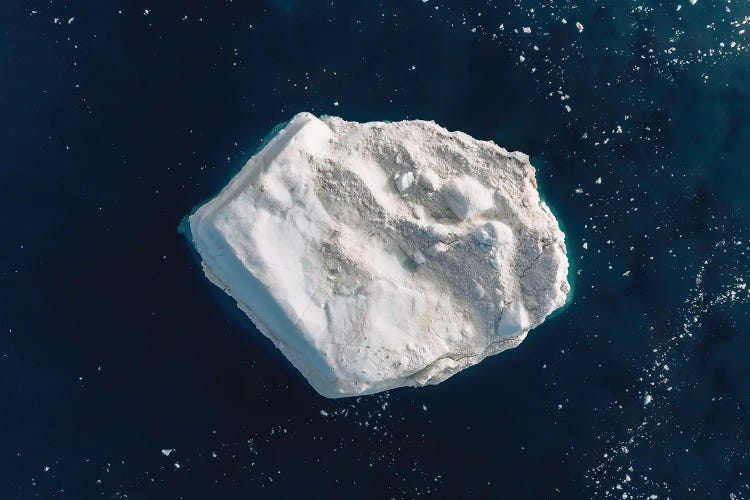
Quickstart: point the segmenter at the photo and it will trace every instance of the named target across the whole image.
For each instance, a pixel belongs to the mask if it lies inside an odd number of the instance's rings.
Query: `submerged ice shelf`
[[[567,279],[568,264],[563,234],[553,214],[539,197],[533,169],[526,156],[425,121],[357,123],[300,112],[242,169],[218,195],[189,216],[190,238],[201,256],[205,276],[231,296],[264,335],[268,336],[319,393],[330,398],[373,393],[398,387],[435,384],[491,355],[519,345],[529,331],[564,304],[570,288]]]

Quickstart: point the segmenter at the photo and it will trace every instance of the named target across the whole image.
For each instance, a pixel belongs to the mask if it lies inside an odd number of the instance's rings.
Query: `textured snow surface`
[[[357,123],[300,112],[246,165],[218,196],[198,209],[189,219],[192,240],[202,258],[206,277],[233,297],[261,332],[269,337],[320,394],[333,398],[372,393],[402,386],[435,384],[491,355],[519,345],[529,331],[565,302],[569,289],[564,236],[549,208],[539,199],[532,165],[526,156],[425,121]]]

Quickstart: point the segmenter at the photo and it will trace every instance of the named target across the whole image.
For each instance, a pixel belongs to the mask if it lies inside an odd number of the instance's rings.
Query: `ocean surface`
[[[486,498],[750,498],[750,479],[750,91],[750,3],[743,0],[654,0],[473,2],[453,0],[346,1],[336,0],[64,2],[55,0],[10,0],[0,3],[0,401],[0,499]],[[565,226],[575,292],[569,307],[534,330],[519,348],[497,355],[437,386],[338,400],[322,399],[220,290],[204,279],[198,259],[176,227],[195,205],[215,195],[249,157],[272,127],[302,110],[351,120],[427,119],[531,156],[544,197]]]

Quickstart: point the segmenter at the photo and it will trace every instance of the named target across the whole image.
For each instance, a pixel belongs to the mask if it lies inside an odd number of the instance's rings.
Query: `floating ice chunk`
[[[203,269],[208,279],[234,298],[262,334],[269,338],[322,396],[335,397],[368,394],[403,386],[435,384],[491,355],[517,346],[531,329],[564,304],[569,290],[564,236],[550,210],[535,193],[534,170],[527,157],[423,121],[354,123],[334,117],[319,118],[300,112],[257,153],[216,197],[189,216],[189,237],[202,258]],[[415,176],[403,174],[405,164],[419,165],[419,179],[424,189],[409,189],[409,199],[393,196],[393,183],[408,190]],[[488,259],[487,244],[498,245],[497,259]],[[397,165],[393,158],[407,150],[410,158]],[[466,223],[465,219],[481,215],[482,222]],[[440,178],[451,180],[441,188]],[[484,234],[475,234],[479,224]]]
[[[465,175],[450,180],[442,189],[442,193],[448,206],[455,215],[460,219],[465,219],[470,218],[484,211],[491,209],[494,205],[493,190],[485,187],[475,178]]]

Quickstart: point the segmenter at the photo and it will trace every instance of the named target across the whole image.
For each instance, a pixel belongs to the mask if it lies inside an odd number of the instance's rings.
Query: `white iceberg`
[[[357,123],[300,112],[245,166],[218,195],[189,216],[190,237],[201,257],[206,277],[230,295],[264,335],[268,336],[319,393],[329,398],[368,394],[403,386],[435,384],[491,355],[519,345],[528,332],[565,303],[569,288],[564,237],[553,214],[539,197],[533,169],[526,156],[425,121]]]

